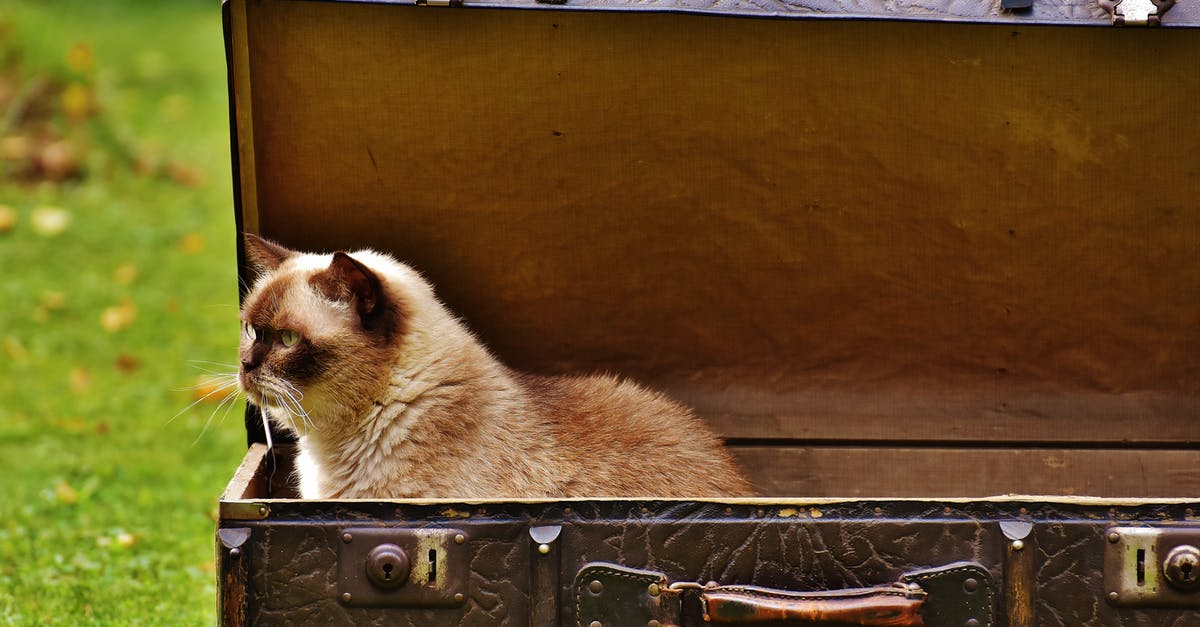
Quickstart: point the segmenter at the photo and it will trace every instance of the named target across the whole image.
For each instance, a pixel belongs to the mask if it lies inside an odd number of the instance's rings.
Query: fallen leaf
[[[81,433],[90,429],[88,423],[81,419],[80,418],[70,418],[62,421],[61,426],[64,431],[71,433]]]
[[[120,304],[109,307],[102,311],[100,320],[102,328],[110,333],[116,333],[132,325],[137,316],[137,310],[136,306],[132,301],[126,300]]]
[[[72,83],[65,88],[60,96],[62,109],[68,120],[74,123],[81,123],[90,118],[94,110],[92,93],[91,89],[81,83]]]
[[[65,292],[57,291],[49,291],[42,294],[40,305],[50,311],[57,311],[62,309],[66,303],[66,296]]]
[[[174,120],[182,120],[191,112],[191,103],[187,96],[179,93],[172,93],[163,98],[161,105],[161,109],[168,118]]]
[[[138,267],[132,263],[124,263],[117,267],[113,275],[113,280],[120,285],[128,285],[133,283],[136,279],[138,275]]]
[[[13,230],[17,223],[17,214],[11,207],[4,205],[0,205],[0,233],[5,233]]]
[[[196,254],[204,250],[205,244],[205,238],[203,234],[193,232],[185,235],[179,240],[178,246],[181,251],[187,254]]]
[[[115,367],[121,372],[126,373],[131,373],[139,369],[141,365],[139,360],[135,357],[131,355],[122,353],[118,356],[114,363]]]
[[[32,226],[35,232],[46,237],[53,237],[59,235],[69,227],[71,220],[70,213],[61,208],[46,206],[35,208],[31,216]]]
[[[6,336],[3,341],[3,345],[5,352],[13,362],[25,362],[28,358],[28,353],[20,340],[13,336]]]
[[[81,394],[87,392],[90,388],[92,384],[92,374],[88,369],[80,367],[76,367],[71,369],[68,376],[69,382],[69,387],[74,393]]]
[[[29,137],[21,135],[11,135],[0,139],[0,157],[7,161],[24,161],[32,156],[34,145]]]
[[[96,430],[97,434],[101,435],[105,435],[109,433],[110,427],[108,423],[104,421],[100,421],[96,426]]]
[[[33,320],[38,323],[44,323],[49,321],[52,313],[62,309],[65,304],[66,300],[65,294],[61,292],[47,292],[42,295],[41,300],[34,310],[33,316]]]
[[[116,543],[123,548],[127,549],[132,547],[137,543],[138,539],[135,535],[124,532],[116,534],[115,539]]]
[[[170,161],[166,167],[166,173],[171,180],[180,185],[193,188],[202,185],[205,181],[204,173],[199,169],[181,162],[175,161]]]
[[[193,388],[193,400],[209,402],[210,403],[218,403],[226,398],[227,394],[220,394],[220,392],[228,387],[231,383],[229,379],[211,375],[203,375],[197,378],[196,384]]]
[[[73,45],[67,50],[66,60],[67,66],[73,71],[80,73],[85,73],[91,70],[94,66],[94,55],[89,45],[82,42],[78,42]]]
[[[45,145],[40,152],[38,160],[45,178],[55,181],[61,181],[76,175],[80,172],[80,163],[77,152],[70,142],[66,140],[59,140]]]
[[[62,503],[70,505],[75,504],[78,500],[78,495],[75,489],[66,482],[61,480],[55,487],[55,497]]]

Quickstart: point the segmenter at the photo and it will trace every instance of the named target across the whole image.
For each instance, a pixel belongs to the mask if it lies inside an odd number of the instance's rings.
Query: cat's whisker
[[[237,369],[239,367],[235,364],[231,364],[222,362],[209,361],[205,360],[187,360],[187,364],[188,363],[192,365],[200,364],[202,365],[219,366],[223,368]]]
[[[200,403],[221,392],[225,392],[231,388],[236,386],[236,380],[235,380],[216,387],[215,388],[196,399],[167,420],[164,424],[169,425],[176,419]],[[236,391],[228,392],[230,393],[236,393]]]
[[[237,385],[238,373],[211,373],[212,377],[209,379],[190,386],[179,388],[171,388],[175,392],[185,392],[212,388],[223,389]]]
[[[204,424],[200,432],[196,437],[191,444],[193,446],[199,442],[201,438],[205,435],[218,411],[228,403],[228,408],[231,408],[236,401],[239,393],[235,390],[231,390],[225,394],[214,409],[209,415]],[[232,398],[233,402],[229,402]]]

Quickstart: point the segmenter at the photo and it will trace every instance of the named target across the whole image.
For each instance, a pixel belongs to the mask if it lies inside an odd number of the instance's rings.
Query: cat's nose
[[[243,372],[249,372],[254,370],[261,364],[261,360],[253,359],[248,361],[244,359],[240,361]]]

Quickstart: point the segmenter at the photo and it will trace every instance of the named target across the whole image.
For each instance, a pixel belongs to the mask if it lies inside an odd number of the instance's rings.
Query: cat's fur
[[[754,492],[713,433],[688,410],[659,394],[610,376],[542,377],[518,373],[502,365],[435,296],[432,287],[413,270],[386,255],[367,250],[329,255],[299,253],[249,234],[246,238],[247,259],[262,273],[243,302],[239,384],[250,400],[300,437],[299,475],[303,498],[492,497],[536,497],[631,496],[686,497],[749,496]]]

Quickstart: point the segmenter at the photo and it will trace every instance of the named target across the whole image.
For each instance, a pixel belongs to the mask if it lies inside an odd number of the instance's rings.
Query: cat
[[[534,376],[506,368],[436,297],[432,286],[417,272],[388,255],[370,250],[324,254],[302,253],[249,233],[245,237],[247,260],[258,276],[242,302],[239,387],[271,420],[298,435],[297,469],[301,496],[306,499],[363,498],[744,497],[755,493],[717,437],[690,410],[662,395],[612,376]]]

